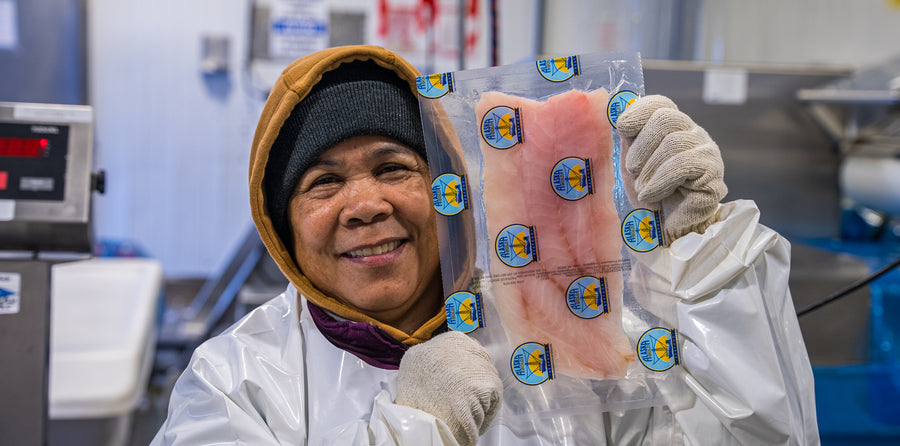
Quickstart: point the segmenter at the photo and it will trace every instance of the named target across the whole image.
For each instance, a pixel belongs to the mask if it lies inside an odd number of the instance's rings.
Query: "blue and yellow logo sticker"
[[[636,93],[628,90],[624,90],[615,94],[609,101],[607,110],[609,122],[615,128],[619,116],[640,96]]]
[[[677,342],[677,335],[676,330],[657,327],[646,331],[639,339],[637,345],[637,354],[639,359],[645,367],[653,371],[660,372],[665,371],[680,363]]]
[[[578,56],[564,57],[549,59],[538,60],[536,63],[538,72],[546,79],[553,82],[562,82],[580,74],[580,60]]]
[[[448,327],[453,330],[468,333],[484,326],[480,294],[463,291],[452,293],[445,301],[445,308]]]
[[[495,248],[498,258],[505,264],[511,267],[520,268],[538,260],[538,252],[536,235],[533,227],[516,224],[512,224],[502,229],[498,235],[495,242]]]
[[[592,319],[609,312],[608,303],[606,279],[589,276],[583,276],[573,281],[569,286],[566,293],[567,303],[569,309],[575,316],[585,319]]]
[[[584,159],[576,157],[568,157],[561,160],[555,164],[551,172],[551,183],[554,191],[557,195],[566,200],[573,201],[578,200],[593,193],[593,183],[591,171],[590,159]]]
[[[635,209],[626,216],[622,223],[621,230],[623,240],[628,247],[637,252],[647,252],[652,250],[659,246],[663,243],[663,235],[661,226],[661,222],[658,211],[653,211],[646,209]]]
[[[481,134],[486,143],[492,147],[498,149],[507,149],[522,142],[522,130],[520,124],[520,120],[519,109],[506,106],[496,106],[487,111],[482,118],[481,125]]]
[[[551,348],[549,344],[544,344],[529,342],[518,346],[514,351],[511,357],[510,364],[512,372],[516,379],[524,384],[534,386],[553,379],[554,375],[552,361]]]
[[[446,173],[437,177],[432,183],[432,190],[434,207],[437,212],[443,215],[448,216],[456,215],[469,207],[467,185],[465,176],[460,176],[453,173]]]
[[[439,98],[447,94],[455,92],[455,84],[454,77],[452,72],[442,73],[416,77],[416,84],[418,92],[421,96],[431,99]]]

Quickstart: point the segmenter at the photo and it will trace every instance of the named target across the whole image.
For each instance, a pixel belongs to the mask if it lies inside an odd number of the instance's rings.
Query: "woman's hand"
[[[475,340],[460,332],[451,331],[439,335],[428,341],[410,348],[405,354],[399,367],[396,404],[410,406],[431,414],[445,422],[450,428],[460,445],[467,446],[476,444],[480,435],[486,431],[501,405],[503,387],[497,371],[485,349]]]
[[[617,129],[622,141],[622,171],[627,195],[633,204],[661,211],[666,242],[670,242],[690,232],[704,232],[709,225],[715,222],[719,202],[728,192],[723,180],[724,166],[719,149],[708,133],[677,108],[671,100],[664,96],[650,95],[639,99],[627,108],[617,121]]]

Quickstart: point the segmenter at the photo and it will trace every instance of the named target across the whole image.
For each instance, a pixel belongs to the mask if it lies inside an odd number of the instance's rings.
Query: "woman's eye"
[[[391,164],[380,167],[379,172],[381,174],[388,174],[408,170],[405,166],[400,165],[396,164]]]
[[[314,181],[310,183],[309,187],[310,189],[335,183],[339,180],[332,176],[324,176],[314,180]]]

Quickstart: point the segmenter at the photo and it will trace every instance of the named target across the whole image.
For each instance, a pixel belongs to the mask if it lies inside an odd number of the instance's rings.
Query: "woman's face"
[[[436,314],[440,306],[441,290],[438,247],[428,168],[423,158],[410,148],[390,138],[378,136],[361,136],[344,141],[326,151],[303,174],[290,201],[289,217],[294,237],[294,253],[300,269],[316,287],[350,307],[410,334]]]

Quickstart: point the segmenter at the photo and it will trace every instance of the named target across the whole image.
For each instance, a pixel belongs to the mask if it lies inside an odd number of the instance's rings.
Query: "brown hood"
[[[260,236],[268,251],[283,273],[301,294],[313,303],[343,318],[355,321],[375,324],[404,344],[413,345],[429,339],[434,331],[445,321],[442,310],[413,333],[407,333],[349,308],[331,296],[326,295],[313,285],[301,271],[292,258],[289,247],[284,246],[274,229],[265,204],[263,181],[270,150],[284,123],[296,105],[304,99],[316,83],[320,81],[323,74],[346,62],[371,60],[384,68],[394,71],[402,79],[408,82],[412,91],[416,93],[416,78],[420,74],[413,66],[395,54],[383,48],[372,46],[346,46],[327,49],[296,60],[285,69],[271,91],[258,123],[252,144],[249,172],[249,186],[251,214]]]

